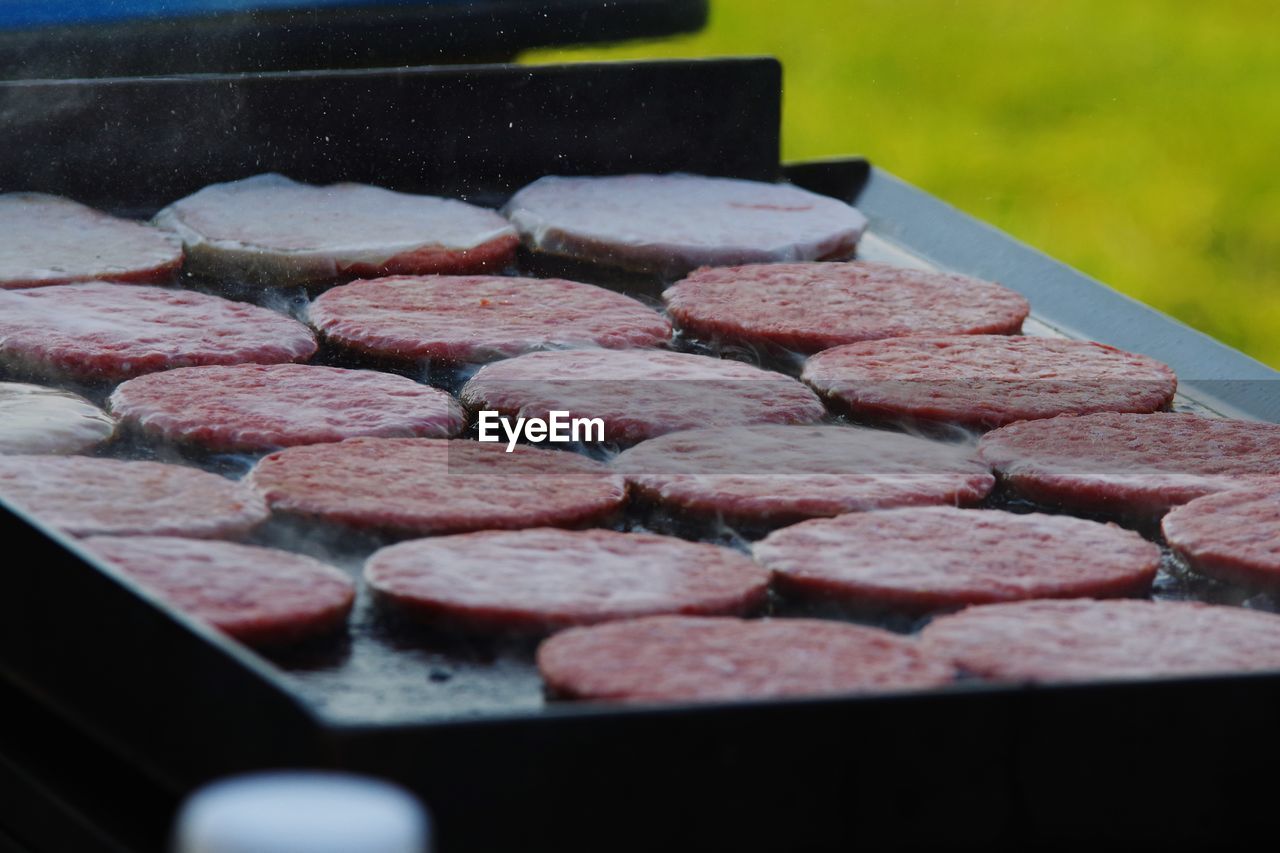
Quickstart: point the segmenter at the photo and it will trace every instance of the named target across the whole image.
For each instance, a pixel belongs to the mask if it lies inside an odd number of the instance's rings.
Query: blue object
[[[191,17],[224,13],[312,8],[409,6],[414,5],[455,5],[466,0],[0,0],[0,28],[12,29],[33,28],[44,26],[124,22],[134,20],[150,20]]]

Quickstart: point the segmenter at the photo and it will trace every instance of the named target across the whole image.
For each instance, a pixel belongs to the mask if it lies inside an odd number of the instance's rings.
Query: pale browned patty
[[[563,698],[637,702],[722,700],[911,690],[943,686],[954,678],[954,669],[945,658],[924,650],[915,639],[880,629],[830,621],[799,619],[745,620],[713,617],[659,616],[567,630],[542,643],[536,659],[548,692]]]

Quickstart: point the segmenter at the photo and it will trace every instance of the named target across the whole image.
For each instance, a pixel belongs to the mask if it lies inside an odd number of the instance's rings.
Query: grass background
[[[1011,0],[712,0],[712,20],[705,32],[664,41],[527,53],[522,59],[532,62],[757,54],[777,55],[785,65],[783,159],[858,154],[1049,253],[1273,366],[1280,367],[1280,5],[1274,0],[1058,0],[1052,4]]]

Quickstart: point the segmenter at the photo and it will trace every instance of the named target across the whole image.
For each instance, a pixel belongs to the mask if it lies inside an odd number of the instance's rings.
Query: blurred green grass
[[[532,52],[521,58],[533,62],[659,57],[767,54],[781,58],[785,71],[783,157],[793,159],[857,153],[982,219],[1275,367],[1280,364],[1280,5],[1273,0],[1204,3],[1187,0],[1064,0],[1051,4],[995,0],[864,0],[830,1],[713,0],[711,25],[702,33],[659,42]]]

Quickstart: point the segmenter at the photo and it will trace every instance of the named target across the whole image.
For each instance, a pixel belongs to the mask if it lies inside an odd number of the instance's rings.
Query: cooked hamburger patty
[[[743,616],[765,603],[769,574],[737,550],[650,534],[596,530],[576,531],[542,528],[520,531],[490,531],[424,539],[394,545],[376,552],[366,564],[365,577],[372,589],[410,615],[439,627],[482,632],[544,633],[571,626],[667,613]]]
[[[678,276],[698,266],[767,262],[820,260],[850,256],[868,221],[859,211],[840,201],[788,185],[684,174],[638,175],[602,177],[543,177],[516,193],[503,209],[527,245],[535,251],[616,267]]]
[[[1170,404],[1177,387],[1173,370],[1154,359],[1088,341],[996,335],[963,335],[959,336],[897,338],[844,345],[813,355],[804,366],[802,379],[824,397],[856,415],[884,418],[905,418],[954,423],[975,428],[991,428],[1022,420],[1098,412],[1153,412]]]
[[[633,442],[670,432],[715,423],[802,423],[816,421],[826,414],[821,403],[810,390],[794,379],[739,362],[666,351],[577,350],[533,353],[483,366],[461,391],[462,402],[473,408],[495,410],[503,414],[546,418],[551,410],[567,411],[574,417],[602,418],[606,441]]]
[[[207,364],[269,363],[304,361],[317,349],[312,333],[301,323],[265,308],[190,291],[94,282],[0,292],[0,362],[29,371],[92,382],[116,381],[170,368]]]
[[[1030,311],[1025,298],[997,284],[958,275],[896,267],[884,264],[857,261],[845,263],[805,263],[761,264],[698,270],[663,293],[674,324],[688,335],[709,340],[771,345],[807,353],[860,341],[916,335],[1016,334]]]
[[[88,401],[74,394],[31,384],[0,382],[0,454],[68,454],[86,451],[111,438],[117,425],[112,417]]]
[[[173,536],[197,538],[235,538],[243,535],[268,517],[264,502],[239,482],[193,468],[147,461],[125,461],[93,457],[0,456],[0,495],[44,522],[75,536],[113,535],[122,536]]]
[[[670,434],[638,445],[617,457],[613,464],[641,494],[666,506],[701,515],[718,515],[733,520],[769,523],[783,523],[811,517],[904,506],[975,503],[985,497],[995,483],[988,467],[975,460],[970,448],[890,432],[853,427],[816,425],[760,425],[739,427],[715,427]]]
[[[980,454],[1017,493],[1032,500],[1085,511],[1142,515],[1156,514],[1200,496],[1249,483],[1258,478],[1280,474],[1280,425],[1203,417],[1181,413],[1124,414],[1100,413],[1015,423],[984,435],[979,446]]]
[[[247,479],[275,511],[355,528],[414,535],[547,526],[587,525],[617,510],[627,497],[623,480],[600,463],[566,452],[521,446],[508,454],[503,446],[466,440],[356,438],[341,442],[288,448],[261,459]]]
[[[1271,613],[1191,602],[1079,599],[1054,601],[1041,600],[984,605],[939,618],[925,628],[921,643],[934,655],[951,658],[963,671],[992,679],[1039,682],[1191,675],[1280,669],[1280,617]]]
[[[84,544],[128,576],[187,614],[206,622],[250,646],[269,646],[293,642],[332,632],[344,625],[354,600],[355,586],[345,573],[322,562],[296,553],[239,544],[170,537],[91,537]]]
[[[657,346],[669,340],[672,331],[666,319],[635,300],[600,287],[563,280],[484,276],[440,276],[432,277],[394,277],[356,282],[329,290],[314,301],[309,309],[310,323],[328,340],[361,353],[402,360],[433,359],[454,362],[484,362],[537,350],[588,347],[624,348]]]
[[[659,616],[567,630],[543,642],[537,653],[538,666],[548,690],[561,698],[636,702],[720,700],[907,690],[940,686],[952,681],[954,670],[945,658],[925,652],[915,639],[872,628],[836,622],[801,619],[745,620],[713,617]]]
[[[117,218],[61,197],[34,193],[0,193],[0,289],[34,287],[100,279],[133,283],[162,283],[173,279],[183,264],[182,244],[169,233],[140,222]]]
[[[1058,515],[1018,514],[994,510],[963,510],[950,507],[925,507],[843,515],[836,518],[811,520],[773,532],[752,548],[756,559],[773,572],[779,590],[789,596],[840,601],[860,609],[920,613],[954,609],[973,604],[1037,598],[1113,597],[1147,593],[1157,573],[1162,555],[1158,546],[1119,526]]]
[[[1161,528],[1170,547],[1196,571],[1232,582],[1253,586],[1280,587],[1280,478],[1273,478],[1270,482],[1249,488],[1242,488],[1198,498],[1174,510],[1164,517]]]
[[[263,174],[233,182],[211,185],[166,207],[155,216],[155,223],[178,234],[185,245],[190,270],[217,277],[238,277],[270,286],[398,274],[467,273],[503,268],[512,258],[519,241],[513,228],[496,212],[456,200],[403,193],[357,183],[316,186],[299,183],[277,174]]]
[[[359,436],[449,438],[464,429],[467,418],[461,406],[446,392],[388,373],[308,365],[284,364],[191,367],[151,374],[122,383],[110,397],[110,408],[125,423],[136,427],[149,436],[172,442],[188,443],[217,451],[255,451],[304,444],[331,442]]]

